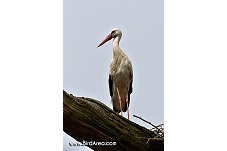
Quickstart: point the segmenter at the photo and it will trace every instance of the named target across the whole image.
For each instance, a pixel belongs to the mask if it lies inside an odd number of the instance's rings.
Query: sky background
[[[63,84],[66,91],[76,96],[82,96],[97,99],[112,109],[111,99],[109,93],[108,83],[109,65],[112,58],[112,40],[97,49],[98,44],[110,33],[112,29],[116,27],[122,30],[123,35],[120,42],[120,48],[127,54],[131,61],[133,66],[133,91],[129,108],[131,120],[148,128],[152,127],[131,115],[138,115],[156,125],[164,123],[164,49],[164,19],[163,0],[154,0],[150,1],[146,0],[139,1],[122,1],[118,0],[112,1],[98,0],[94,1],[82,0],[77,1],[71,0],[64,0],[63,9],[63,40],[64,52],[63,57],[64,65],[63,73],[64,79]],[[68,142],[76,142],[64,132],[64,150],[75,150],[75,148],[69,146]],[[122,115],[127,118],[127,112]]]

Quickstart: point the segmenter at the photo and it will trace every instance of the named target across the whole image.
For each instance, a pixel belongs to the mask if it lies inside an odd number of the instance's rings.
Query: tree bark
[[[116,142],[116,145],[109,145],[105,146],[101,145],[88,145],[88,147],[98,151],[124,151],[139,151],[143,151],[147,150],[154,151],[164,151],[164,138],[155,138],[155,133],[123,117],[102,103],[96,100],[88,98],[80,97],[76,97],[71,94],[69,95],[67,92],[63,91],[63,129],[65,133],[66,133],[78,141],[83,143],[83,141],[91,142]]]

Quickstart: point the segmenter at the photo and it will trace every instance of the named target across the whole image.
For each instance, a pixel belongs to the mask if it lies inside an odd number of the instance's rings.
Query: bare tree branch
[[[164,151],[164,140],[156,137],[155,133],[119,115],[102,103],[96,100],[88,98],[80,97],[76,97],[67,93],[68,92],[63,91],[63,130],[69,135],[75,139],[80,142],[86,141],[88,142],[92,141],[101,142],[116,142],[116,145],[110,146],[92,145],[88,147],[98,151],[116,151],[114,150],[123,151],[143,150],[160,151]]]

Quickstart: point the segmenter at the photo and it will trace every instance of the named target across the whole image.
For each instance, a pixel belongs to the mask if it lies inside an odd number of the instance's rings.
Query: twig
[[[159,128],[151,123],[152,122],[149,122],[138,116],[134,115],[133,116],[138,118],[147,123],[151,125],[157,129],[159,130]]]
[[[164,134],[162,126],[163,125],[165,124],[161,124],[157,126],[153,125],[152,123],[147,121],[140,117],[136,115],[132,115],[137,118],[138,118],[147,123],[151,125],[158,130],[157,131],[156,133],[158,133],[155,135],[160,136],[159,133],[160,133],[160,131],[163,138]],[[162,128],[159,128],[160,127]],[[152,129],[153,129],[153,128],[152,127]]]

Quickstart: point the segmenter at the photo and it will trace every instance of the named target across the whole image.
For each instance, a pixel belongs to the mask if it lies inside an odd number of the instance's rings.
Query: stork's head
[[[114,28],[111,32],[98,46],[99,47],[105,43],[113,38],[119,37],[119,40],[121,38],[122,34],[121,30],[117,28]]]
[[[114,38],[118,36],[121,37],[122,35],[122,33],[120,29],[116,28],[115,28],[111,31],[111,35],[113,39]]]

